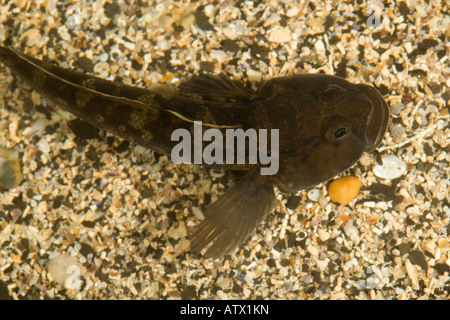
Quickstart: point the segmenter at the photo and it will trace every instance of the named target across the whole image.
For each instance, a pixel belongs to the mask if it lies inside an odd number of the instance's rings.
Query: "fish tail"
[[[178,95],[174,93],[129,86],[65,68],[25,55],[9,47],[0,47],[0,61],[4,64],[16,75],[26,82],[36,91],[63,109],[98,128],[112,133],[120,137],[154,149],[159,153],[169,154],[176,143],[171,140],[171,135],[174,130],[181,128],[192,129],[194,121],[202,121],[204,127],[220,128],[224,129],[238,127],[230,120],[225,119],[225,124],[219,124],[216,119],[223,118],[227,113],[223,112],[222,103],[209,102]]]
[[[136,142],[146,146],[153,146],[154,128],[159,122],[161,111],[154,105],[149,105],[141,101],[133,99],[134,95],[138,97],[152,92],[139,88],[124,96],[116,95],[125,90],[120,84],[56,66],[24,55],[11,48],[0,47],[0,61],[4,64],[16,75],[26,82],[36,91],[68,112],[100,129],[106,130],[122,138]]]

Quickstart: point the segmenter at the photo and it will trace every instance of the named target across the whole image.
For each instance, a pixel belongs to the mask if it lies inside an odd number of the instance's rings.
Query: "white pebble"
[[[381,230],[378,228],[373,226],[372,229],[372,230],[375,234],[380,235],[382,234],[382,230]]]
[[[383,165],[378,165],[372,170],[377,177],[385,179],[394,179],[399,177],[403,175],[406,171],[406,163],[397,157],[393,155],[389,155],[383,159]]]
[[[24,33],[23,37],[26,38],[26,45],[30,47],[32,47],[37,44],[41,37],[41,33],[39,29],[29,29]]]
[[[313,201],[318,201],[321,195],[321,190],[317,189],[313,189],[309,191],[307,195],[310,200]]]
[[[271,30],[271,31],[268,38],[268,41],[271,42],[281,43],[290,41],[292,39],[291,35],[291,31],[287,28],[275,28]]]
[[[196,218],[200,220],[204,219],[204,215],[200,209],[194,206],[191,207],[193,213]]]
[[[307,246],[307,250],[312,256],[317,257],[318,257],[319,251],[318,253],[318,249],[310,244],[310,245]]]
[[[254,284],[254,280],[251,273],[247,273],[244,278],[244,279],[249,286],[253,286]]]
[[[377,203],[376,204],[376,208],[383,209],[381,210],[386,210],[390,207],[389,206],[386,202],[379,202]]]
[[[42,134],[42,132],[47,125],[47,119],[42,117],[43,118],[38,118],[33,124],[31,127],[30,134],[29,132],[30,136],[32,136],[36,135],[41,136]]]
[[[410,278],[413,291],[414,290],[419,290],[420,288],[418,280],[417,273],[415,266],[407,259],[405,262],[405,267],[409,278]]]
[[[401,295],[399,294],[404,294],[405,292],[405,290],[401,288],[397,287],[395,289],[396,294]]]
[[[374,201],[366,201],[365,203],[364,201],[364,206],[367,207],[371,208],[375,208],[376,204]]]
[[[214,17],[215,13],[216,9],[217,11],[217,6],[211,4],[206,6],[205,5],[204,12],[205,10],[205,15],[210,18]]]
[[[264,28],[265,27],[272,25],[276,23],[280,20],[281,20],[281,18],[278,14],[274,14],[272,15],[268,18],[266,20],[264,24]]]
[[[252,69],[248,69],[247,72],[248,79],[250,82],[254,82],[257,83],[261,81],[262,77],[262,73],[258,71]]]
[[[279,271],[279,275],[281,275],[283,277],[287,277],[289,274],[289,272],[287,268],[285,267],[281,267]]]
[[[401,103],[396,103],[391,106],[390,111],[394,114],[398,114],[404,109],[404,105]]]
[[[233,24],[229,24],[228,26],[222,29],[223,34],[229,39],[234,40],[236,39],[237,35],[236,26]]]
[[[45,154],[48,154],[50,151],[50,146],[48,141],[43,138],[37,143],[38,150]]]
[[[320,39],[316,41],[315,45],[315,49],[317,53],[317,54],[321,55],[325,55],[326,51],[325,50],[325,46],[322,40],[320,40]]]
[[[292,17],[296,16],[299,12],[299,9],[296,7],[292,7],[294,8],[290,8],[286,13],[286,16],[288,17]]]
[[[353,221],[349,221],[349,222],[345,224],[343,228],[344,232],[352,241],[356,242],[357,239],[359,235],[359,232],[357,228],[353,225]]]
[[[322,229],[318,229],[318,234],[319,238],[323,241],[327,241],[330,237],[331,236],[330,233]]]
[[[369,154],[366,152],[364,153],[363,153],[359,160],[360,164],[364,166],[366,166],[370,165],[371,162]]]
[[[316,265],[320,271],[325,271],[325,270],[328,265],[328,260],[327,262],[328,258],[327,260],[318,260],[316,263]]]
[[[217,59],[219,62],[225,60],[228,56],[224,51],[220,50],[211,50],[210,57],[213,59]]]

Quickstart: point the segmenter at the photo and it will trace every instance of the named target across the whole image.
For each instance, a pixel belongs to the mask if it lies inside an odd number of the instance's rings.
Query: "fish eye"
[[[346,124],[341,124],[337,126],[335,126],[331,128],[326,132],[326,136],[327,140],[334,141],[340,140],[341,139],[348,135],[348,134],[351,130],[351,126],[350,123],[344,123]]]
[[[334,137],[336,138],[340,138],[344,136],[347,132],[347,128],[345,127],[341,127],[334,131]]]

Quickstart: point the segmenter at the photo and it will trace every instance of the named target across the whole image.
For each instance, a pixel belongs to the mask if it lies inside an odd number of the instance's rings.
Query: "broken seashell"
[[[403,175],[406,171],[406,163],[394,155],[390,155],[382,159],[384,164],[375,166],[373,170],[375,176],[385,179],[394,179],[399,177]]]

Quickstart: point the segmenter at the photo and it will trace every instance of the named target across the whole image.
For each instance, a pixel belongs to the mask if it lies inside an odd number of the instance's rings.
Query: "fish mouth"
[[[368,152],[372,151],[378,147],[382,140],[387,129],[389,118],[390,111],[388,106],[385,101],[381,95],[376,89],[371,86],[363,84],[357,84],[356,86],[365,97],[371,102],[372,106],[371,116],[369,116],[366,129],[366,146],[364,150]]]

